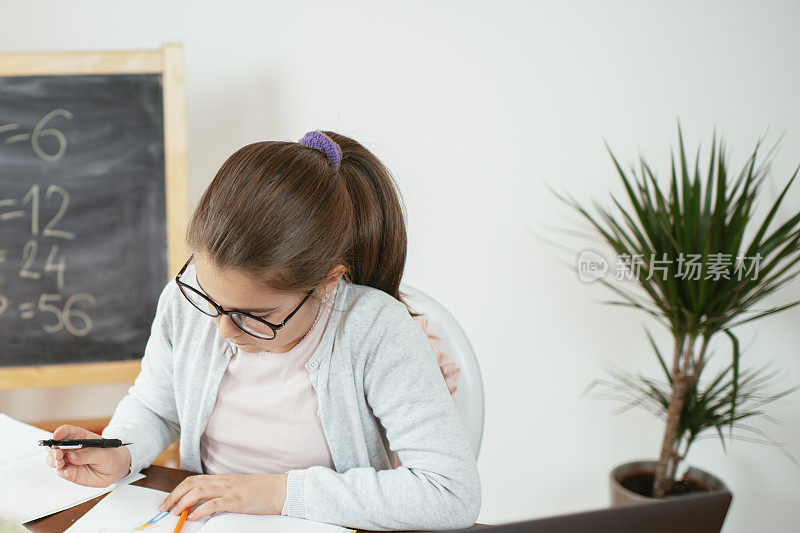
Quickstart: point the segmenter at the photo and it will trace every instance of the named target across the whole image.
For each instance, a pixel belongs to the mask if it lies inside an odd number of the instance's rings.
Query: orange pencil
[[[174,530],[173,529],[173,533],[179,533],[181,530],[183,525],[187,518],[189,510],[189,508],[187,508],[182,511],[178,522]]]

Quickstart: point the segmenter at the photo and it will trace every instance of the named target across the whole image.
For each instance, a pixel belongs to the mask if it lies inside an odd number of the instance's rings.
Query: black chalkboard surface
[[[161,74],[95,74],[87,75],[0,76],[0,367],[115,361],[141,358],[150,332],[158,297],[168,278],[165,194],[164,121]]]

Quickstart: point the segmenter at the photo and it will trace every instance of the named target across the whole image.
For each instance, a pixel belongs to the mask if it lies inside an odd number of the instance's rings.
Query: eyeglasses
[[[227,314],[235,324],[246,333],[257,338],[265,340],[271,340],[275,338],[279,329],[283,328],[292,316],[294,316],[314,291],[313,288],[300,303],[284,320],[281,324],[273,324],[259,317],[245,311],[225,310],[206,295],[189,285],[181,281],[180,278],[192,260],[193,253],[175,278],[182,293],[193,306],[208,316],[215,317]]]

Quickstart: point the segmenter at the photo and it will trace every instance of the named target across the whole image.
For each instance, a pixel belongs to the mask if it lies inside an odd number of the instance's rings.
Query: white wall
[[[680,117],[691,155],[702,141],[704,157],[715,125],[728,141],[731,167],[738,169],[768,126],[767,146],[786,131],[761,207],[774,201],[776,188],[800,162],[799,47],[800,6],[793,2],[377,2],[15,2],[1,0],[1,51],[157,48],[167,41],[183,42],[186,53],[191,208],[228,154],[246,143],[266,139],[298,140],[307,130],[329,128],[357,138],[382,158],[398,178],[409,209],[410,251],[405,280],[425,290],[450,308],[467,332],[479,356],[486,385],[487,418],[480,464],[484,495],[480,522],[493,523],[599,507],[607,503],[607,474],[615,463],[657,455],[662,425],[643,411],[613,416],[619,404],[579,396],[593,378],[604,377],[603,360],[655,376],[658,371],[641,326],[648,324],[667,350],[667,334],[633,310],[611,308],[596,301],[611,296],[598,285],[583,285],[559,260],[573,259],[533,234],[565,240],[548,225],[575,227],[578,220],[548,192],[545,183],[585,201],[595,197],[607,205],[609,190],[620,191],[603,138],[622,162],[633,163],[639,150],[663,174],[677,137],[676,119]],[[800,470],[775,448],[735,440],[724,454],[717,438],[696,444],[688,460],[722,477],[736,494],[725,532],[791,531],[800,520]],[[0,411],[24,420],[110,415],[128,386],[98,386],[79,390],[0,392]],[[782,388],[800,383],[800,308],[741,330],[747,366],[772,360],[785,371]],[[800,460],[800,392],[770,407],[768,412],[786,425],[758,423]],[[800,209],[800,192],[795,186],[781,215]],[[786,302],[800,297],[795,283],[771,301]],[[718,363],[727,356],[728,345],[718,344]]]

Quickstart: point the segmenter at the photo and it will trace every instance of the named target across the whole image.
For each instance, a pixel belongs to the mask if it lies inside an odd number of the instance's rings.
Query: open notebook
[[[169,492],[131,485],[124,485],[116,488],[66,530],[66,533],[131,533],[139,531],[167,533],[171,533],[180,518],[158,510],[158,506],[167,496]],[[277,533],[349,533],[353,530],[335,525],[279,515],[258,515],[224,512],[220,512],[192,521],[185,521],[181,533],[228,533],[234,531],[238,533],[262,532]],[[193,505],[193,509],[204,502]]]
[[[47,448],[38,445],[38,440],[52,438],[52,433],[19,421],[7,415],[0,413],[0,500],[0,517],[5,521],[22,524],[74,506],[106,493],[121,485],[129,483],[145,477],[142,473],[133,473],[116,483],[105,487],[88,487],[77,484],[59,477],[55,468],[48,466],[46,462]]]

